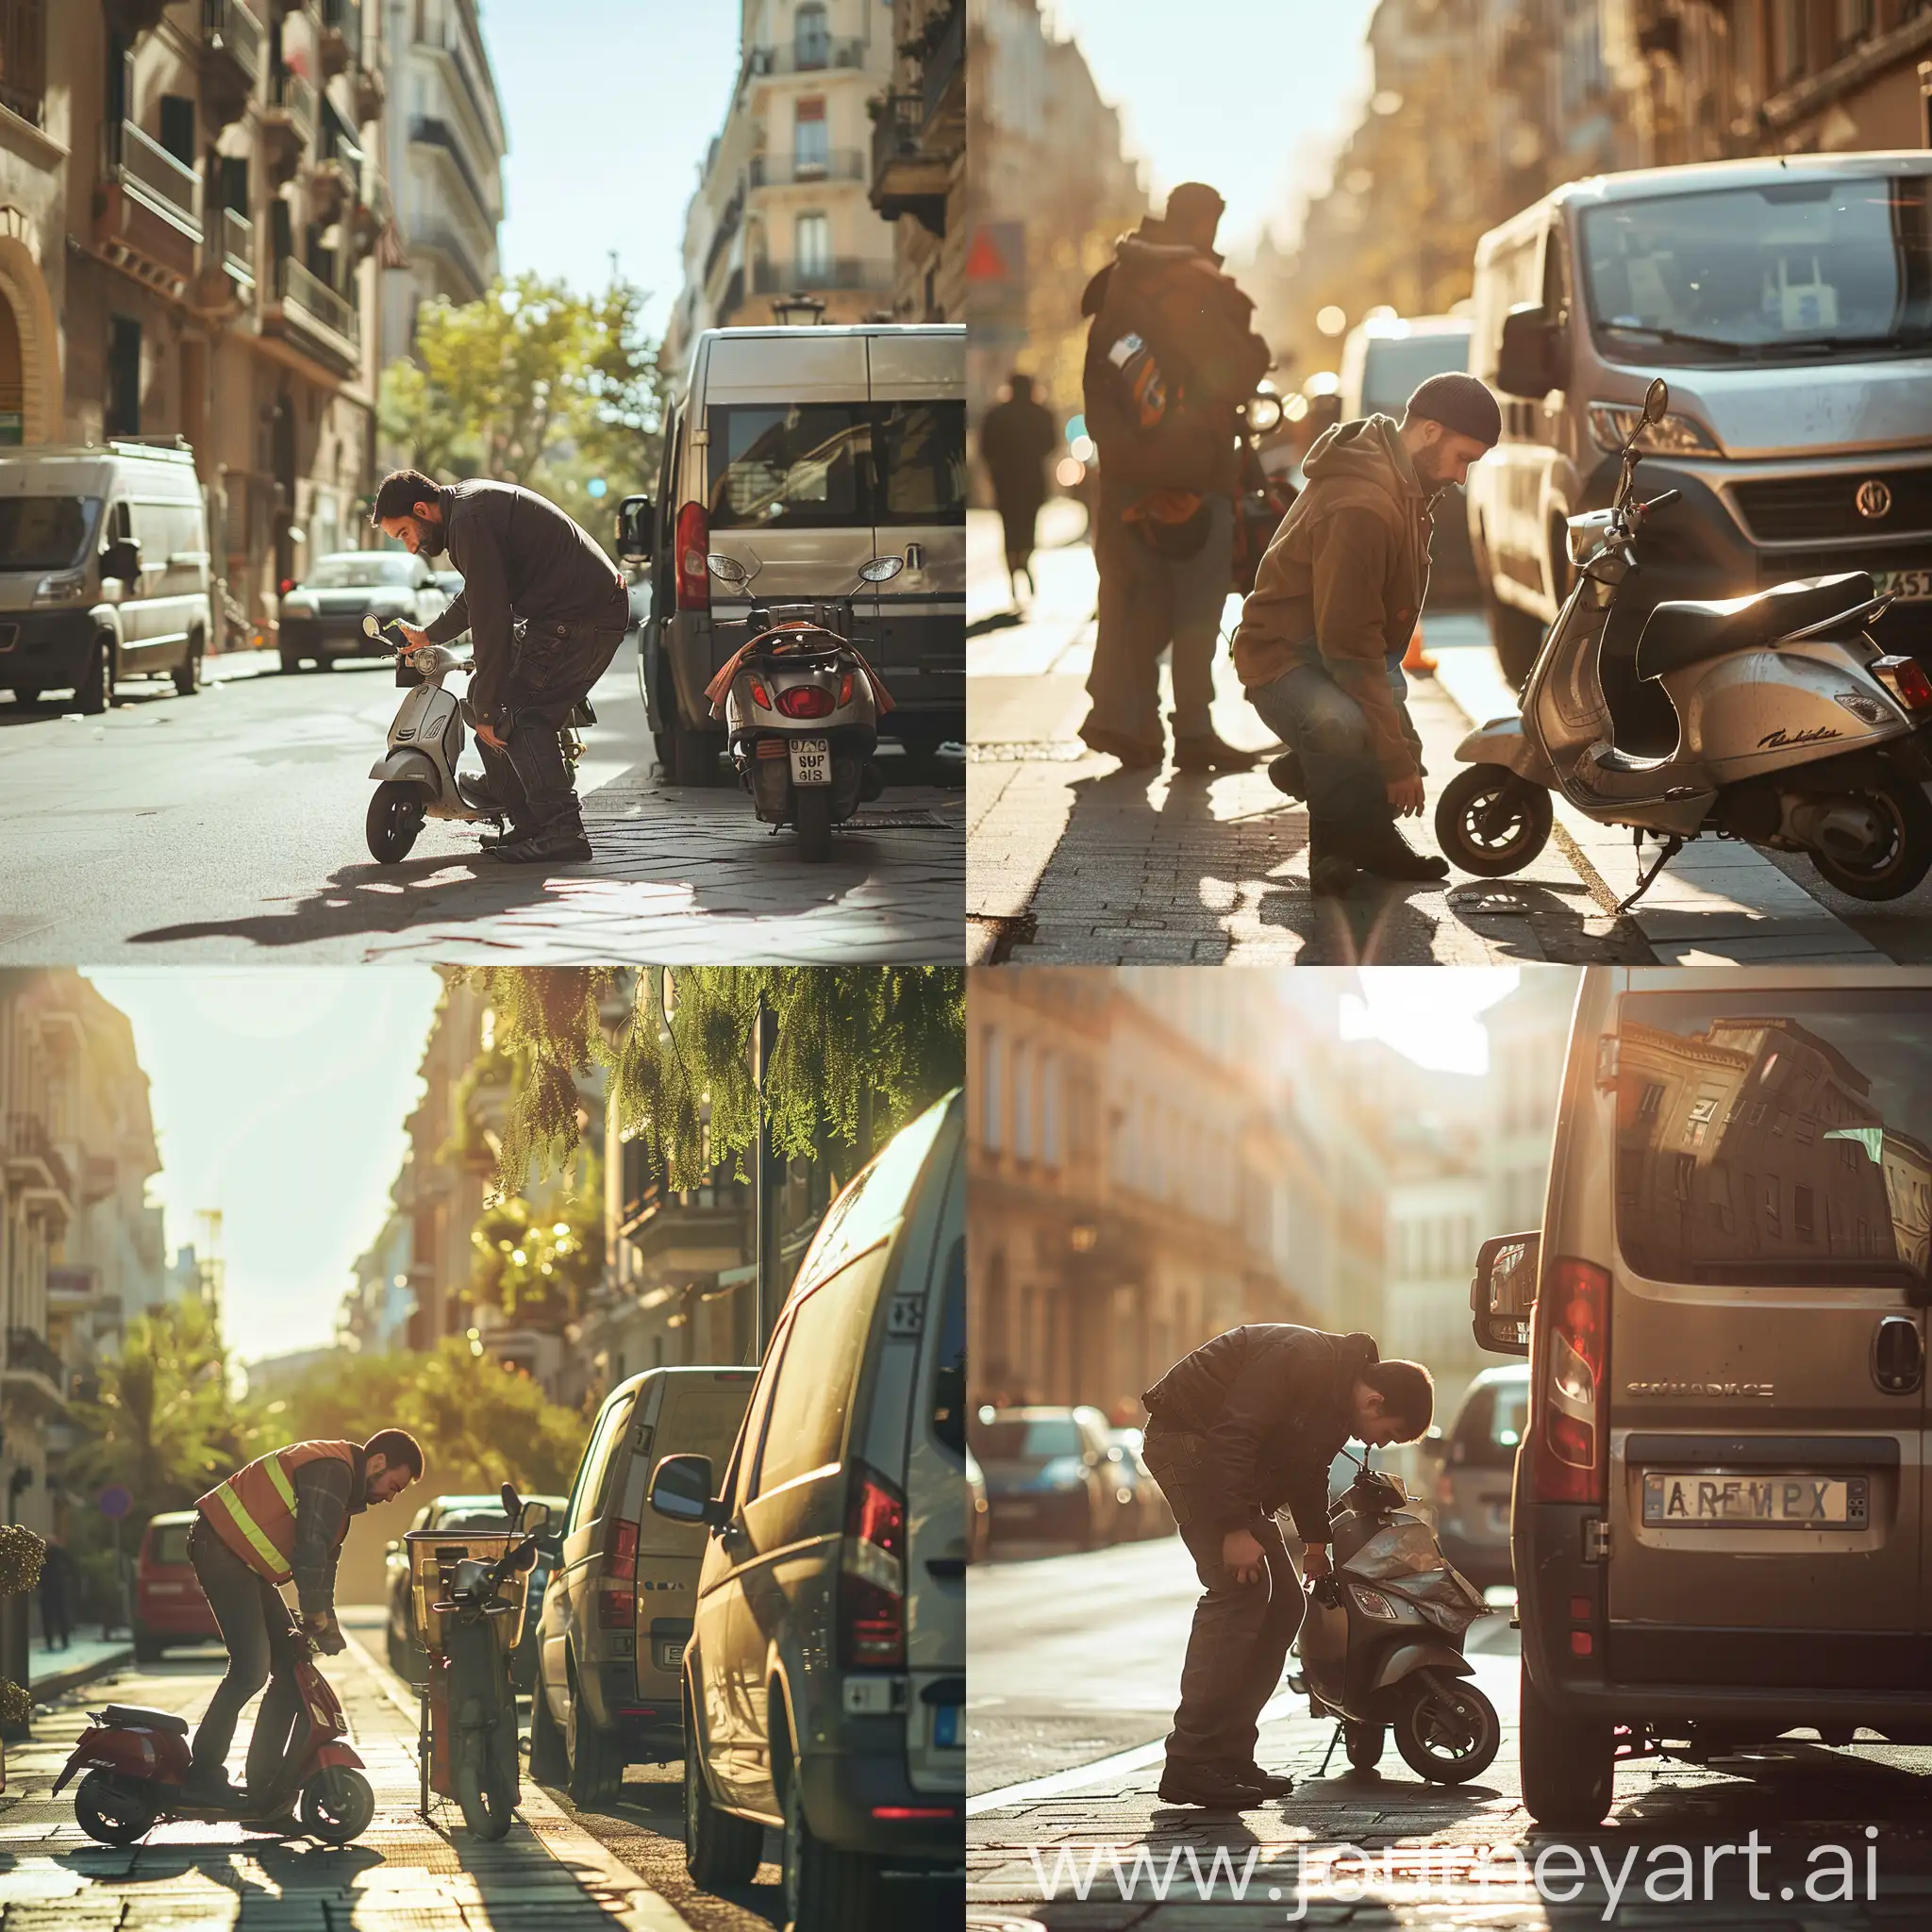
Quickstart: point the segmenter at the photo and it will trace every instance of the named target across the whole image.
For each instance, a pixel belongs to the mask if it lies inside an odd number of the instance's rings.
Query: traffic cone
[[[1422,621],[1418,617],[1401,668],[1407,673],[1423,675],[1432,675],[1437,670],[1437,659],[1425,650]]]

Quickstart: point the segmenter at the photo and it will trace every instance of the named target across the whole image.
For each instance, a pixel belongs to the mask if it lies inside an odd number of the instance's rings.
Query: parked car
[[[1143,1431],[1137,1426],[1110,1427],[1108,1433],[1118,1455],[1115,1473],[1132,1492],[1132,1504],[1124,1506],[1124,1536],[1134,1539],[1158,1538],[1174,1532],[1176,1521],[1158,1484],[1145,1461],[1143,1452]]]
[[[1530,1377],[1525,1366],[1509,1365],[1482,1371],[1467,1390],[1450,1428],[1436,1445],[1438,1464],[1433,1485],[1438,1539],[1448,1560],[1478,1588],[1510,1585],[1514,1579],[1509,1544],[1511,1490],[1518,1451],[1525,1436]]]
[[[183,696],[199,690],[204,658],[214,634],[207,507],[192,452],[185,443],[116,440],[100,446],[52,446],[10,450],[0,456],[0,681],[22,703],[35,702],[46,689],[72,690],[77,709],[96,714],[108,708],[118,680],[131,676],[168,675]]]
[[[688,378],[668,417],[657,495],[625,498],[617,508],[616,551],[625,561],[651,565],[651,604],[641,635],[641,677],[658,758],[676,785],[718,784],[726,776],[724,729],[712,716],[704,690],[742,637],[715,624],[708,551],[759,564],[758,603],[840,598],[859,588],[857,571],[874,555],[902,555],[907,569],[859,609],[869,655],[895,703],[879,728],[922,764],[965,735],[965,328],[961,324],[714,328],[697,336]],[[750,608],[741,591],[714,613],[719,624],[735,626]]]
[[[965,1457],[967,1488],[968,1524],[967,1534],[969,1561],[982,1560],[990,1549],[990,1508],[983,1474],[969,1445]]]
[[[426,1680],[427,1664],[413,1623],[407,1546],[401,1539],[388,1542],[385,1553],[386,1643],[389,1665],[398,1675],[416,1685]],[[506,1528],[507,1521],[499,1496],[491,1494],[453,1494],[437,1496],[418,1509],[409,1529],[486,1530]],[[537,1611],[554,1561],[549,1549],[540,1541],[538,1557],[528,1574],[525,1632],[512,1659],[512,1680],[518,1692],[531,1693],[537,1666]],[[532,1495],[525,1500],[548,1504],[555,1522],[561,1516],[563,1498],[552,1495]]]
[[[192,1509],[161,1513],[148,1520],[137,1555],[133,1637],[137,1662],[158,1661],[172,1645],[221,1641],[219,1626],[188,1555],[186,1538],[198,1514]]]
[[[965,1187],[962,1095],[956,1091],[900,1132],[834,1201],[807,1252],[766,1353],[744,1424],[722,1477],[708,1457],[672,1456],[656,1470],[649,1500],[662,1515],[708,1525],[692,1636],[684,1655],[687,1865],[708,1890],[748,1881],[759,1864],[764,1828],[782,1831],[786,1916],[797,1932],[866,1932],[941,1921],[936,1901],[920,1915],[907,1879],[946,1887],[956,1914],[964,1868],[965,1523]]]
[[[1030,1406],[1006,1408],[980,1408],[971,1437],[986,1480],[993,1537],[1068,1541],[1084,1550],[1118,1541],[1133,1497],[1120,1474],[1121,1454],[1099,1409],[1090,1407]]]
[[[327,554],[314,560],[301,580],[281,594],[278,640],[281,670],[293,673],[308,662],[325,671],[343,658],[390,656],[389,644],[362,630],[363,617],[373,615],[385,624],[395,619],[418,627],[432,621],[451,601],[438,586],[425,558],[403,551],[370,549]]]
[[[673,1759],[683,1753],[680,1673],[706,1539],[702,1525],[673,1524],[643,1507],[651,1472],[668,1455],[697,1452],[723,1463],[740,1428],[757,1374],[751,1368],[675,1366],[653,1369],[622,1382],[606,1400],[592,1427],[568,1505],[556,1517],[552,1541],[557,1565],[538,1620],[539,1680],[532,1706],[531,1774],[541,1781],[566,1785],[575,1803],[587,1806],[611,1793],[628,1762]]]
[[[1520,1741],[1524,1803],[1549,1827],[1592,1829],[1610,1807],[1616,1762],[1670,1745],[1702,1757],[1807,1728],[1840,1745],[1862,1725],[1899,1744],[1932,1744],[1932,1695],[1923,1667],[1926,1523],[1921,1479],[1932,1160],[1932,974],[1921,967],[1859,976],[1826,968],[1735,973],[1588,968],[1573,1023],[1541,1227],[1487,1241],[1478,1256],[1471,1307],[1480,1345],[1527,1359],[1530,1399],[1510,1517],[1523,1644]]]

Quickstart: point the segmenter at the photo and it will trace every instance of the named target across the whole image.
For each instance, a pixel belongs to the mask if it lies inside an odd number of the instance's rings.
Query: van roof
[[[1893,150],[1857,153],[1813,154],[1743,158],[1603,174],[1562,184],[1543,198],[1552,205],[1582,200],[1607,202],[1766,184],[1797,174],[1834,179],[1860,178],[1878,171],[1932,175],[1932,151]]]
[[[1367,317],[1357,325],[1366,337],[1399,338],[1413,335],[1458,333],[1466,335],[1473,333],[1473,319],[1466,315],[1439,314],[1413,317],[1392,316]]]
[[[860,336],[886,337],[914,334],[965,338],[965,324],[867,324],[789,326],[774,325],[740,325],[704,330],[699,339],[715,338]]]
[[[747,1382],[755,1380],[758,1371],[757,1366],[727,1364],[659,1365],[629,1376],[612,1390],[611,1396],[634,1391],[654,1379],[693,1379],[701,1377],[718,1377]]]
[[[24,444],[0,452],[0,462],[12,464],[48,460],[127,458],[194,468],[194,455],[191,446],[179,439],[147,441],[114,439],[102,443]]]

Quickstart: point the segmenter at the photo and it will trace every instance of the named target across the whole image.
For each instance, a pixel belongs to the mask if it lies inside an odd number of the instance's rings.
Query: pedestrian
[[[76,1566],[59,1535],[49,1535],[38,1588],[43,1641],[48,1650],[69,1649],[73,1627],[73,1598]]]
[[[1086,425],[1098,452],[1100,489],[1092,545],[1099,576],[1098,625],[1082,740],[1132,770],[1158,767],[1166,750],[1158,708],[1158,661],[1171,651],[1174,765],[1188,771],[1245,771],[1257,758],[1221,741],[1211,724],[1212,659],[1231,587],[1234,506],[1240,484],[1237,414],[1272,361],[1267,344],[1251,327],[1253,303],[1223,270],[1213,244],[1224,203],[1212,187],[1188,182],[1172,192],[1161,220],[1144,219],[1086,288],[1082,312],[1091,317],[1083,376]]]
[[[1421,740],[1407,708],[1403,660],[1426,594],[1433,501],[1501,438],[1500,409],[1489,389],[1473,375],[1450,373],[1430,376],[1410,395],[1400,421],[1382,414],[1338,424],[1316,440],[1305,463],[1306,487],[1265,552],[1235,635],[1234,660],[1250,703],[1289,748],[1270,768],[1277,788],[1308,803],[1310,891],[1321,895],[1345,891],[1359,870],[1389,879],[1417,881],[1445,878],[1446,861],[1411,849],[1395,822],[1424,808]]]
[[[1016,370],[1008,379],[1007,398],[988,411],[980,428],[980,453],[991,481],[1003,527],[1005,558],[1011,590],[1015,579],[1024,578],[1029,596],[1036,590],[1029,563],[1035,545],[1038,514],[1047,495],[1046,462],[1060,439],[1052,412],[1035,399],[1033,377]]]
[[[1159,1793],[1162,1802],[1242,1810],[1292,1790],[1292,1778],[1264,1771],[1256,1761],[1258,1713],[1274,1691],[1303,1613],[1303,1589],[1274,1512],[1286,1506],[1305,1548],[1303,1569],[1311,1582],[1328,1574],[1328,1470],[1335,1456],[1351,1438],[1373,1446],[1417,1440],[1427,1430],[1433,1410],[1433,1384],[1426,1369],[1412,1361],[1381,1360],[1374,1339],[1362,1333],[1340,1335],[1287,1324],[1251,1324],[1219,1335],[1177,1361],[1142,1398],[1150,1416],[1141,1454],[1170,1505],[1204,1589],[1194,1611]]]
[[[445,549],[464,586],[448,608],[424,629],[400,625],[412,650],[472,633],[475,670],[468,691],[488,788],[463,787],[471,804],[505,810],[510,826],[503,839],[483,838],[483,847],[507,863],[574,863],[592,858],[562,736],[571,717],[613,658],[630,621],[625,579],[586,530],[546,499],[519,486],[476,478],[441,488],[419,471],[398,471],[386,477],[376,494],[371,521],[415,554],[432,557]]]

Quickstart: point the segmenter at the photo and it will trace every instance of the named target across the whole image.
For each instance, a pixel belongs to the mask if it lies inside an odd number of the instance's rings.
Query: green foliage
[[[855,1149],[859,1160],[964,1075],[964,975],[953,968],[472,968],[497,1012],[497,1042],[519,1058],[520,1074],[499,1163],[499,1181],[507,1193],[521,1186],[533,1166],[559,1165],[578,1145],[578,1077],[599,1064],[610,1069],[619,1131],[641,1137],[675,1189],[698,1185],[716,1163],[741,1162],[766,1119],[781,1157],[805,1157],[828,1141]],[[761,1090],[754,1076],[754,1043],[761,1009],[776,1019],[776,1040]]]
[[[556,1333],[581,1312],[588,1291],[601,1278],[604,1262],[602,1190],[592,1187],[581,1194],[553,1195],[534,1205],[518,1194],[500,1199],[485,1209],[473,1232],[473,1299],[496,1308],[521,1325]]]
[[[21,1594],[36,1588],[40,1580],[47,1550],[46,1541],[22,1524],[0,1524],[0,1595]]]

